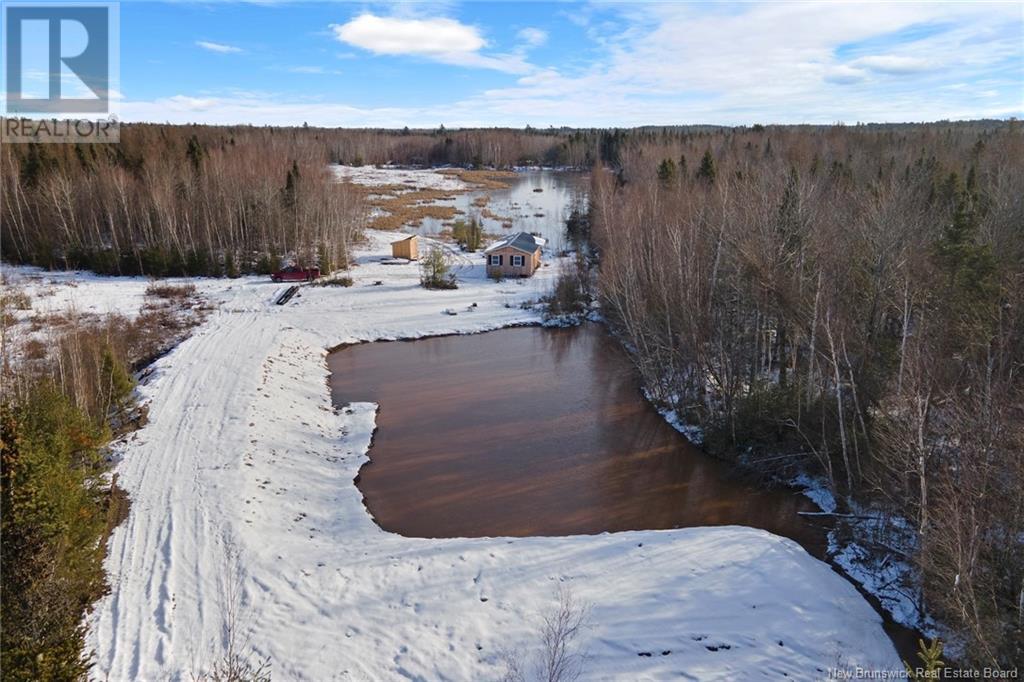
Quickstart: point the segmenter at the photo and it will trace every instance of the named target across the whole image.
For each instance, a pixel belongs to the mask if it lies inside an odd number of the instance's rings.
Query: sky
[[[129,121],[231,123],[372,127],[559,126],[622,126],[685,124],[821,123],[891,122],[1024,116],[1024,2],[914,3],[766,2],[762,3],[420,2],[413,3],[245,1],[225,2],[125,2],[120,3],[120,118]]]

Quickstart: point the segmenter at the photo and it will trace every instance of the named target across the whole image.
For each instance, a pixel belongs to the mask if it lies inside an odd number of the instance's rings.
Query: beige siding
[[[391,243],[393,258],[402,258],[415,261],[418,257],[418,238],[415,236]]]
[[[536,250],[532,255],[511,247],[503,247],[487,253],[487,275],[492,276],[499,274],[503,277],[530,277],[540,265],[540,249]],[[523,266],[512,266],[512,256],[521,256],[523,260]],[[491,256],[501,256],[501,265],[491,265]]]

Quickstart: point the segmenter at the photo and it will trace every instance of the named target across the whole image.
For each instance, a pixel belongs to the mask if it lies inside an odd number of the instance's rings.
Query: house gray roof
[[[535,236],[526,232],[521,232],[501,240],[493,244],[485,250],[485,254],[494,250],[506,247],[511,247],[531,254],[538,250],[543,245],[544,240],[536,238]]]

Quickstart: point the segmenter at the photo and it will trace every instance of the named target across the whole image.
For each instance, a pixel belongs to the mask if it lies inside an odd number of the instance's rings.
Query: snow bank
[[[415,539],[383,532],[368,516],[354,481],[372,439],[376,405],[361,402],[336,411],[330,403],[324,349],[340,343],[481,331],[539,320],[539,312],[519,306],[540,296],[557,274],[557,267],[544,268],[531,280],[495,283],[485,278],[482,257],[470,256],[460,269],[460,289],[428,292],[419,287],[417,265],[381,265],[394,234],[372,234],[349,288],[305,286],[288,306],[271,304],[282,286],[255,280],[196,284],[220,306],[190,338],[157,363],[156,378],[139,389],[150,403],[150,422],[120,454],[119,482],[133,497],[129,518],[112,535],[107,563],[112,589],[88,618],[89,643],[96,651],[96,679],[185,679],[209,666],[224,650],[226,613],[237,617],[236,636],[258,657],[271,657],[275,680],[486,680],[503,674],[502,651],[517,649],[526,657],[538,647],[538,620],[555,607],[557,586],[565,585],[592,610],[580,643],[587,653],[584,678],[730,680],[759,678],[824,679],[830,666],[898,667],[898,660],[876,614],[850,584],[789,540],[742,526],[552,538]],[[241,599],[232,607],[230,585],[241,586]]]

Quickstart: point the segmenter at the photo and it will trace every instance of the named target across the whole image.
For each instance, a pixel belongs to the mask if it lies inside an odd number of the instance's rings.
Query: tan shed
[[[544,241],[524,231],[510,237],[497,242],[485,250],[487,261],[487,275],[491,277],[530,277],[541,264],[541,252]]]
[[[412,235],[403,239],[391,243],[393,258],[403,258],[409,260],[418,260],[418,239],[417,235]]]

